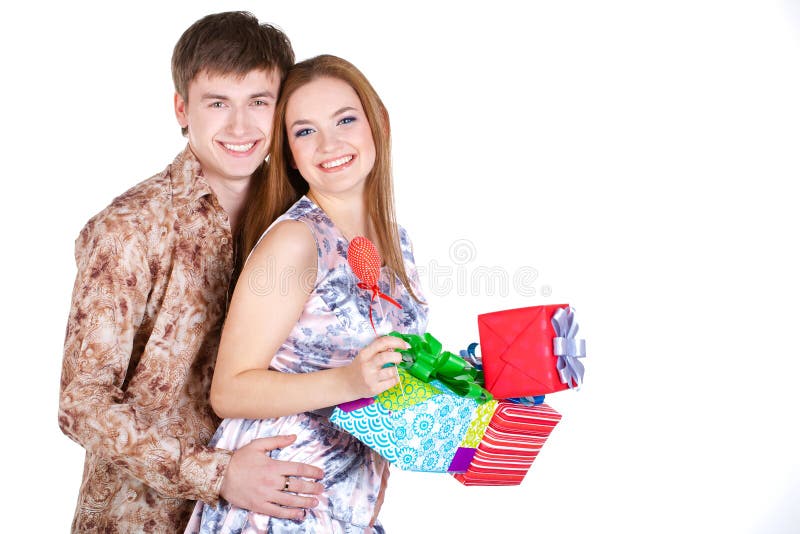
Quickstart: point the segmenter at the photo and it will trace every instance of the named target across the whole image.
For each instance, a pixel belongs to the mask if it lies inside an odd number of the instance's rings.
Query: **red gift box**
[[[561,419],[561,415],[546,404],[530,406],[501,401],[498,406],[469,466],[465,473],[452,475],[465,485],[499,486],[520,484],[553,429]]]
[[[531,307],[508,310],[478,315],[478,322],[482,362],[485,378],[485,387],[498,399],[542,395],[568,389],[568,384],[562,382],[557,368],[558,358],[554,356],[553,339],[557,336],[550,319],[557,310],[568,307],[567,303]]]

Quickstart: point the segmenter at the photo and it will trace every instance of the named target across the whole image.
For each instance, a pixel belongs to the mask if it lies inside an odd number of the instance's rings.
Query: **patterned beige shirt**
[[[87,450],[84,471],[72,532],[181,532],[192,509],[191,499],[215,504],[231,452],[211,449],[206,446],[219,422],[209,406],[208,393],[224,315],[234,257],[229,221],[208,184],[202,179],[198,161],[187,147],[165,171],[130,189],[87,223],[76,240],[77,274],[66,335],[61,384],[59,423],[62,431]]]

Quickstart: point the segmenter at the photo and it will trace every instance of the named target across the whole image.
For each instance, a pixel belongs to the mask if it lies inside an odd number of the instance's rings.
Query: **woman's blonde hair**
[[[366,179],[364,191],[369,222],[374,230],[378,248],[390,273],[396,275],[413,298],[420,301],[413,291],[404,266],[395,215],[391,159],[390,127],[388,113],[376,92],[364,75],[350,63],[333,55],[321,55],[295,64],[290,70],[282,86],[280,96],[276,105],[271,136],[269,163],[256,172],[266,172],[266,179],[254,180],[248,198],[247,208],[242,230],[242,241],[244,257],[248,255],[266,228],[308,191],[308,184],[291,164],[292,160],[285,123],[287,102],[296,90],[319,78],[332,78],[341,80],[351,86],[359,98],[370,126],[376,154],[373,167]],[[394,284],[394,275],[389,278]]]

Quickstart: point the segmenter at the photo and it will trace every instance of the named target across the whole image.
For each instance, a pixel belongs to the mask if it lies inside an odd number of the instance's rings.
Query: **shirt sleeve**
[[[109,217],[99,217],[87,223],[76,242],[76,261],[78,269],[67,327],[60,390],[59,426],[66,435],[81,445],[90,453],[99,455],[166,496],[203,501],[213,505],[218,500],[224,474],[232,452],[214,449],[170,434],[168,414],[158,413],[136,404],[126,393],[124,386],[135,372],[137,362],[131,359],[134,342],[145,315],[151,281],[144,236],[135,224],[121,222]]]

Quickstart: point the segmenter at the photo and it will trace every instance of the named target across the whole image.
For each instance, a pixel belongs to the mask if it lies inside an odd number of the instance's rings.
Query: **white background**
[[[229,9],[248,9],[283,28],[292,39],[299,59],[328,52],[350,59],[370,78],[392,114],[398,215],[415,242],[418,264],[450,268],[450,290],[426,277],[433,316],[429,330],[455,350],[477,339],[476,314],[541,303],[571,302],[577,309],[590,354],[585,388],[547,397],[564,417],[519,488],[464,488],[449,476],[394,472],[382,517],[390,532],[669,532],[800,533],[800,462],[797,324],[798,282],[796,181],[800,175],[800,5],[797,1],[729,0],[494,2],[193,2],[180,9],[168,2],[85,5],[65,2],[5,8],[1,17],[3,216],[2,396],[4,532],[68,532],[82,470],[83,450],[59,432],[56,418],[62,344],[74,274],[73,242],[84,222],[125,189],[162,169],[184,145],[171,109],[170,54],[179,34],[201,15]],[[522,286],[469,288],[485,267],[497,273],[538,272]]]

